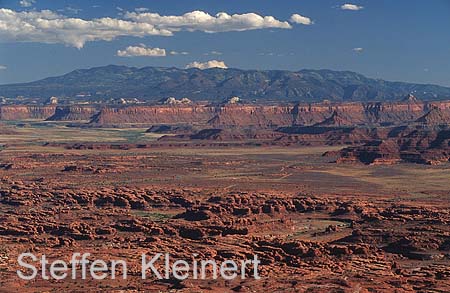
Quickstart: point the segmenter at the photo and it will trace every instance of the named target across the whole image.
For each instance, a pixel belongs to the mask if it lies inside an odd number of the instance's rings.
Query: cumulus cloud
[[[313,21],[308,17],[303,16],[299,14],[293,14],[290,19],[291,22],[294,23],[306,25],[312,25],[313,23]]]
[[[7,68],[8,67],[4,65],[0,65],[0,70],[6,70]]]
[[[354,4],[350,4],[346,3],[348,4],[343,4],[340,8],[343,10],[349,10],[356,11],[361,10],[365,7],[361,6],[359,6]]]
[[[127,36],[142,37],[154,35],[167,36],[174,35],[171,31],[164,29],[158,29],[153,25],[146,23],[139,23],[107,17],[89,20],[85,20],[78,18],[68,18],[48,10],[39,11],[19,12],[7,9],[0,9],[0,40],[5,41],[38,42],[43,43],[60,43],[78,48],[82,48],[86,42],[103,40],[104,41],[110,41],[120,36]]]
[[[357,53],[362,53],[364,50],[364,48],[360,47],[355,47],[357,48],[353,48],[352,50]]]
[[[117,56],[122,57],[134,57],[138,56],[153,57],[162,57],[166,56],[166,51],[165,49],[157,48],[146,47],[145,45],[141,44],[138,46],[129,46],[124,50],[118,50],[117,52]]]
[[[224,61],[212,60],[205,62],[194,62],[187,64],[185,68],[187,69],[192,68],[197,68],[202,70],[212,68],[221,68],[225,69],[228,68]]]
[[[133,21],[151,24],[156,26],[157,28],[169,30],[173,32],[185,30],[186,31],[201,31],[209,33],[225,32],[230,31],[242,31],[267,28],[275,28],[288,29],[292,26],[286,21],[281,21],[276,19],[272,16],[262,16],[255,13],[235,14],[231,15],[224,12],[220,12],[214,16],[202,11],[192,11],[179,16],[162,16],[156,13],[146,13],[128,12],[125,14],[125,18]]]
[[[202,11],[194,11],[178,16],[162,16],[156,13],[125,12],[124,19],[106,17],[87,20],[62,15],[49,10],[35,11],[16,11],[3,8],[0,12],[0,40],[7,41],[52,43],[60,43],[82,49],[86,42],[97,41],[111,41],[121,36],[143,37],[156,35],[161,36],[170,36],[179,31],[200,31],[210,33],[233,31],[242,31],[269,28],[291,29],[291,25],[286,21],[280,21],[271,16],[261,16],[255,13],[237,14],[230,15],[224,12],[219,13],[214,16]]]
[[[34,4],[35,4],[36,1],[34,0],[22,0],[20,1],[19,2],[20,6],[23,7],[30,7]]]

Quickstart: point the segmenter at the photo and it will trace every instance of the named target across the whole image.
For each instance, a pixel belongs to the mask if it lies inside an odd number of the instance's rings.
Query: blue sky
[[[0,1],[0,84],[30,81],[66,73],[76,69],[115,64],[135,66],[174,66],[182,68],[188,66],[208,66],[205,62],[212,60],[220,61],[218,66],[248,69],[278,69],[297,70],[307,68],[317,69],[322,68],[357,71],[370,77],[424,83],[433,83],[450,86],[450,0],[361,0],[357,1],[313,0],[148,0],[111,0],[105,1],[34,0]],[[197,10],[203,13],[196,15],[205,21],[200,24],[190,15],[185,14]],[[293,21],[292,14],[303,15],[299,24]],[[220,17],[214,16],[220,12],[228,13]],[[261,21],[265,15],[274,17]],[[152,13],[157,13],[160,17],[154,17]],[[109,28],[105,32],[105,22]]]

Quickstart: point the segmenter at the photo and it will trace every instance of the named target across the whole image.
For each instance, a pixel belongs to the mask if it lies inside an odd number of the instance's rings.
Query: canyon
[[[413,95],[409,95],[400,102],[356,103],[333,103],[329,102],[302,104],[235,104],[215,105],[208,103],[203,103],[168,105],[46,105],[42,106],[14,105],[0,106],[0,121],[39,121],[47,123],[62,123],[73,128],[118,128],[148,128],[147,133],[161,135],[157,142],[136,144],[130,143],[115,146],[86,144],[65,145],[66,148],[119,148],[148,147],[156,145],[202,144],[211,145],[219,143],[272,145],[287,146],[314,146],[337,145],[344,146],[343,150],[325,153],[326,157],[335,157],[335,163],[389,164],[403,162],[410,162],[422,164],[436,164],[450,160],[449,132],[450,118],[450,101],[420,102]],[[2,131],[12,131],[4,127]]]
[[[78,292],[94,291],[100,287],[105,291],[140,292],[389,292],[449,292],[450,220],[448,177],[450,153],[450,101],[421,102],[409,95],[402,102],[378,103],[332,103],[236,104],[218,105],[195,103],[188,105],[1,105],[0,111],[0,288],[7,292],[44,292],[52,290]],[[199,259],[212,259],[219,264],[229,259],[240,261],[257,255],[261,261],[260,272],[261,280],[185,280],[149,278],[143,281],[139,274],[141,253],[152,254],[169,251],[174,261],[190,258],[195,252]],[[65,261],[73,252],[85,252],[105,261],[124,259],[129,263],[129,278],[125,280],[46,280],[40,277],[29,283],[17,277],[17,256],[26,251]]]

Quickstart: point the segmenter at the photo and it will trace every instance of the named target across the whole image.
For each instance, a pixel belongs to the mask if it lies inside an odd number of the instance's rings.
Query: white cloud
[[[209,33],[225,32],[230,31],[242,31],[267,28],[275,28],[288,29],[292,27],[287,21],[280,21],[271,16],[261,16],[255,13],[236,14],[230,15],[224,12],[220,12],[214,16],[202,11],[192,11],[179,16],[162,16],[156,13],[144,13],[128,12],[125,14],[125,18],[135,21],[151,24],[158,28],[169,30],[173,32],[185,30],[186,31],[201,31]]]
[[[360,47],[357,47],[352,49],[354,52],[361,53],[364,51],[364,48]]]
[[[225,69],[228,68],[226,64],[222,61],[214,60],[209,60],[211,61],[203,62],[194,62],[190,63],[185,67],[186,69],[193,68],[197,68],[202,70],[212,68],[221,68]]]
[[[290,19],[291,22],[294,23],[306,25],[312,25],[313,23],[313,22],[310,18],[303,16],[299,14],[293,14]]]
[[[205,56],[214,55],[219,56],[223,54],[222,52],[216,51],[212,51],[208,52],[202,54]]]
[[[6,70],[7,68],[8,67],[4,65],[0,65],[0,70]]]
[[[146,12],[150,9],[147,8],[141,7],[140,8],[136,8],[135,11],[141,13],[142,12]]]
[[[291,25],[286,21],[280,21],[271,16],[261,16],[255,13],[237,14],[230,15],[223,12],[219,13],[214,16],[201,11],[194,11],[178,16],[164,16],[154,13],[125,12],[125,19],[121,19],[108,17],[85,20],[80,18],[68,17],[49,10],[35,11],[16,11],[8,9],[0,9],[0,40],[4,42],[10,41],[52,43],[59,43],[78,48],[82,48],[86,42],[97,41],[111,41],[121,36],[143,37],[156,35],[161,36],[170,36],[179,31],[201,31],[209,33],[214,33],[232,31],[242,31],[269,28],[291,29]],[[124,9],[116,7],[120,12]]]
[[[359,6],[354,4],[350,4],[346,3],[348,4],[343,4],[340,8],[343,10],[349,10],[356,11],[361,10],[365,7],[361,6]]]
[[[59,9],[56,11],[61,12],[67,12],[71,14],[77,14],[81,12],[83,10],[79,8],[70,7],[72,6],[68,6],[63,9]]]
[[[78,48],[82,48],[86,42],[103,40],[104,41],[110,41],[120,36],[127,36],[142,37],[154,35],[167,36],[173,35],[173,33],[165,29],[158,29],[153,25],[145,23],[139,23],[107,17],[103,18],[89,20],[85,20],[78,18],[68,18],[48,10],[39,11],[19,12],[7,9],[0,9],[0,40],[5,41],[35,42],[46,43],[60,43]]]
[[[29,7],[33,6],[36,2],[35,0],[23,0],[19,1],[20,6],[23,7]]]
[[[278,55],[276,56],[281,56],[284,54],[277,54],[273,52],[262,52],[257,54],[260,56],[273,56]]]
[[[155,57],[162,57],[166,56],[166,50],[164,49],[158,48],[154,48],[146,47],[145,45],[141,44],[138,46],[129,46],[124,50],[118,50],[117,52],[117,56],[124,57],[134,57],[138,56]]]
[[[79,8],[69,7],[71,6],[67,7],[66,6],[66,11],[71,12],[69,13],[77,14],[81,12],[83,10]]]
[[[188,55],[189,53],[184,51],[180,52],[176,51],[170,51],[170,53],[168,54],[173,55]]]

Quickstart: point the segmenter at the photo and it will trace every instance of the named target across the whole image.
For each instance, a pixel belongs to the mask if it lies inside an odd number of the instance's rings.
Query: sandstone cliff
[[[89,106],[58,106],[55,110],[54,114],[45,120],[52,121],[65,121],[90,120],[98,111],[97,107]]]
[[[96,125],[106,125],[126,123],[162,124],[184,123],[206,125],[217,128],[229,126],[251,126],[263,128],[269,128],[294,125],[312,125],[316,124],[345,126],[369,124],[392,124],[412,122],[424,115],[433,107],[437,108],[446,113],[450,113],[450,102],[436,102],[432,104],[426,103],[398,102],[400,103],[352,103],[330,104],[325,103],[269,106],[265,105],[230,105],[218,107],[210,106],[136,106],[116,108],[105,106],[90,122]]]
[[[215,127],[236,126],[255,126],[260,128],[275,127],[273,126],[291,125],[295,120],[295,114],[292,106],[259,106],[247,105],[241,106],[229,105],[231,106],[226,106],[215,109],[215,115],[207,123]]]
[[[202,125],[206,128],[242,127],[273,128],[287,126],[309,126],[313,125],[324,126],[387,125],[393,124],[419,122],[419,119],[428,113],[431,120],[436,120],[431,116],[446,117],[450,115],[450,101],[436,102],[425,102],[407,101],[394,103],[327,103],[278,105],[237,105],[215,106],[206,105],[146,106],[104,106],[100,110],[93,106],[52,106],[34,106],[22,105],[0,106],[0,120],[13,120],[38,119],[56,121],[76,121],[89,120],[91,126],[102,126],[128,124],[143,124],[147,125],[168,124],[179,124]]]
[[[398,127],[391,130],[387,137],[381,139],[373,136],[372,140],[361,146],[351,147],[345,148],[338,152],[337,163],[350,162],[360,162],[366,164],[381,164],[403,162],[409,162],[425,164],[437,164],[441,162],[448,162],[450,159],[450,130],[446,127],[443,129],[433,127],[428,128],[423,126]]]
[[[15,120],[36,119],[44,120],[46,119],[54,114],[56,106],[51,105],[49,106],[20,106],[13,105],[15,106],[0,106],[0,120],[8,121],[9,120]]]
[[[191,106],[131,106],[127,107],[119,107],[121,108],[106,107],[102,108],[97,114],[92,117],[91,124],[100,126],[107,125],[129,123],[158,124],[190,123],[205,124],[214,116],[215,109],[211,107]]]

